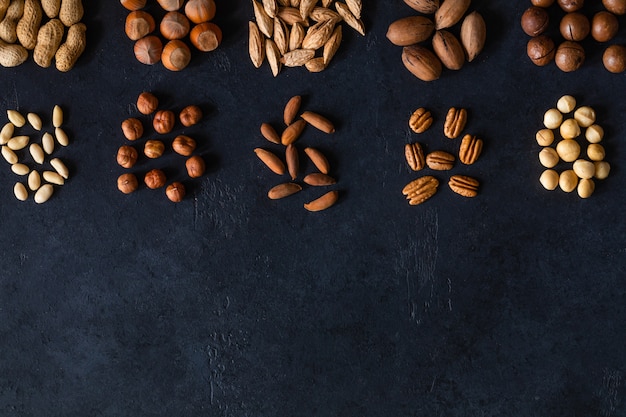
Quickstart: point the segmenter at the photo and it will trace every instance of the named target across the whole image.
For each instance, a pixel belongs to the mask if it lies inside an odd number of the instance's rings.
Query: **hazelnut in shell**
[[[155,64],[161,60],[163,46],[159,37],[152,35],[148,35],[136,41],[134,47],[134,53],[137,60],[146,65],[151,65]]]
[[[198,178],[202,176],[206,170],[206,166],[204,160],[199,156],[195,155],[187,159],[185,164],[188,174],[190,178]]]
[[[543,33],[547,28],[549,24],[549,16],[547,11],[543,8],[531,6],[523,14],[521,20],[521,26],[523,30],[527,35],[532,36],[537,36]]]
[[[167,11],[174,11],[179,10],[182,6],[184,2],[184,0],[157,0],[157,1],[161,7],[162,8]]]
[[[603,56],[603,62],[604,66],[609,72],[614,73],[620,73],[626,71],[626,47],[619,45],[611,45],[604,51]]]
[[[532,38],[528,41],[527,48],[527,55],[536,66],[545,66],[554,60],[556,48],[553,40],[548,35],[540,35],[540,36]]]
[[[532,5],[534,6],[546,8],[550,7],[554,2],[554,0],[531,0]]]
[[[174,182],[166,187],[166,195],[170,201],[175,202],[181,202],[184,198],[186,193],[185,188],[183,184],[179,182]]]
[[[138,153],[136,149],[131,146],[123,145],[118,149],[117,158],[116,156],[117,163],[121,166],[125,168],[130,168],[134,166],[138,158]]]
[[[584,0],[557,0],[557,2],[562,9],[567,12],[573,12],[578,10],[582,8],[584,4]]]
[[[571,41],[563,41],[557,49],[555,56],[555,62],[558,68],[565,72],[573,72],[580,68],[584,62],[585,58],[585,53],[583,47],[578,43]]]
[[[591,25],[591,34],[594,40],[601,42],[607,42],[615,37],[619,29],[619,23],[617,17],[611,13],[606,11],[600,11],[594,15]]]
[[[616,15],[622,15],[626,14],[626,0],[602,0],[602,2],[605,8],[610,12]]]
[[[589,35],[590,29],[590,23],[588,19],[584,14],[577,12],[573,12],[565,15],[560,22],[560,33],[566,40],[575,41],[582,41]]]
[[[144,37],[155,30],[156,25],[153,17],[145,11],[137,10],[128,14],[125,23],[125,32],[129,39],[135,41]]]
[[[144,146],[144,152],[145,156],[149,158],[154,159],[158,158],[162,156],[165,150],[165,146],[163,142],[158,140],[147,140]]]
[[[189,33],[190,27],[190,23],[186,16],[181,13],[176,11],[172,11],[165,14],[161,21],[159,28],[163,37],[169,40],[184,38]]]
[[[169,110],[160,110],[155,113],[153,121],[153,127],[156,132],[160,134],[165,134],[169,133],[173,129],[175,122],[175,116],[173,112]]]
[[[135,118],[128,118],[122,122],[121,128],[126,139],[133,141],[139,139],[143,135],[144,131],[141,121]]]
[[[178,154],[184,156],[189,156],[193,153],[196,148],[196,144],[195,140],[190,137],[183,135],[178,135],[174,140],[172,144],[173,150]]]
[[[145,115],[148,115],[154,112],[158,107],[158,100],[156,96],[149,92],[143,92],[138,96],[137,103],[137,107],[139,112]]]
[[[191,59],[191,53],[189,48],[185,43],[180,40],[171,40],[163,47],[163,52],[161,57],[163,65],[170,71],[179,71],[187,67]]]
[[[121,5],[127,9],[128,10],[133,11],[141,9],[146,6],[146,4],[147,0],[120,0]]]
[[[145,174],[144,178],[144,182],[148,188],[153,189],[157,189],[164,186],[166,181],[166,176],[162,170],[158,169],[152,169]]]
[[[194,105],[189,105],[183,109],[180,113],[179,118],[184,127],[188,127],[192,126],[200,122],[202,118],[202,110],[198,106]]]
[[[125,194],[129,194],[137,190],[138,186],[138,181],[135,175],[131,173],[126,173],[119,176],[117,182],[118,190]]]
[[[215,23],[205,22],[197,25],[191,30],[190,37],[190,41],[195,48],[203,52],[209,52],[214,50],[221,44],[222,38],[222,31]]]
[[[216,11],[216,5],[214,0],[188,0],[185,6],[184,12],[188,19],[193,22],[197,24],[210,21],[214,18]]]

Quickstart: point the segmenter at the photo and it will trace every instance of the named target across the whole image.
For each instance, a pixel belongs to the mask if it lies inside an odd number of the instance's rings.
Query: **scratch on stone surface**
[[[619,370],[604,369],[602,385],[597,394],[600,400],[600,406],[599,415],[603,417],[612,417],[620,403],[620,399],[618,397],[619,388],[621,384],[622,374]]]
[[[373,49],[377,44],[378,42],[378,38],[375,34],[371,34],[368,39],[366,45],[366,50],[369,51]]]

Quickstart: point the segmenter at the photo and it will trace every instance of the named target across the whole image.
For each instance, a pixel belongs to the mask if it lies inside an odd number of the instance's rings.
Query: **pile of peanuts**
[[[601,180],[608,177],[610,170],[610,165],[605,159],[605,149],[600,143],[604,137],[604,129],[596,123],[596,112],[591,106],[583,106],[577,107],[576,99],[570,95],[565,95],[558,100],[556,108],[552,108],[545,112],[543,121],[545,128],[540,130],[536,134],[537,143],[543,148],[539,153],[540,163],[546,168],[540,176],[540,183],[548,190],[553,190],[558,187],[568,193],[576,190],[581,199],[591,197],[595,189],[594,179]],[[582,147],[586,147],[586,158],[581,155]],[[556,141],[557,135],[561,137]]]

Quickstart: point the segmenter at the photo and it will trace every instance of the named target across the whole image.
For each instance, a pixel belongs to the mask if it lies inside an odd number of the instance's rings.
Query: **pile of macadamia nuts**
[[[600,144],[604,137],[604,129],[596,123],[596,112],[591,106],[583,106],[577,107],[576,99],[570,95],[565,95],[558,100],[555,108],[551,108],[545,112],[543,122],[545,128],[540,130],[536,134],[536,141],[543,148],[539,153],[539,162],[546,168],[540,176],[540,183],[548,190],[553,190],[558,187],[563,191],[568,193],[577,190],[578,195],[582,198],[589,198],[595,190],[594,180],[602,180],[608,177],[610,170],[610,164],[605,161],[605,148]]]
[[[557,67],[564,72],[570,72],[575,71],[583,65],[586,57],[585,48],[582,43],[586,42],[585,47],[604,48],[603,59],[604,66],[610,73],[620,73],[626,71],[626,46],[616,44],[605,46],[618,35],[619,27],[618,16],[626,15],[626,0],[602,0],[603,9],[596,12],[592,15],[585,13],[584,0],[531,0],[532,5],[523,14],[521,18],[521,26],[523,31],[532,38],[527,43],[527,55],[536,66],[545,66],[554,61]],[[560,44],[556,45],[554,35],[549,33],[550,27],[550,16],[549,9],[556,2],[565,13],[562,17],[558,26],[560,38]],[[590,5],[600,4],[587,0]],[[590,36],[594,42],[588,42]]]
[[[155,11],[148,11],[146,5],[148,0],[120,0],[121,4],[130,12],[127,16],[125,24],[125,32],[129,39],[135,42],[134,47],[134,54],[138,61],[147,65],[153,65],[159,62],[170,71],[180,71],[189,65],[192,56],[189,44],[199,51],[206,52],[213,51],[221,44],[222,34],[220,27],[211,22],[216,12],[215,0],[158,0],[159,7],[154,6]],[[157,15],[162,16],[158,25],[158,34],[156,34],[157,24],[155,19]]]

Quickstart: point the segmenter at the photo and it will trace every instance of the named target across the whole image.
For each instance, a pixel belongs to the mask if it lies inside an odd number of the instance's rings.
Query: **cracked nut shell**
[[[542,35],[530,39],[527,44],[527,55],[534,64],[538,66],[545,66],[554,60],[556,49],[554,42],[548,35]]]
[[[555,54],[555,62],[558,68],[565,72],[571,72],[575,71],[581,67],[585,60],[585,51],[581,45],[572,41],[565,41],[559,45]]]

